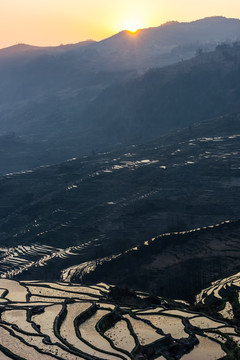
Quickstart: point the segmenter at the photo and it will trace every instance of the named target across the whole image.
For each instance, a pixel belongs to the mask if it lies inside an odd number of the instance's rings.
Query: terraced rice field
[[[236,274],[231,276],[227,278],[217,280],[217,281],[213,282],[211,286],[206,289],[202,290],[200,294],[198,294],[196,298],[198,303],[203,303],[203,304],[211,298],[219,299],[223,299],[228,293],[229,289],[238,291],[238,297],[240,300],[240,273]],[[227,309],[225,310],[230,310],[230,304],[226,304]]]
[[[228,350],[225,345],[230,336],[240,344],[240,335],[236,329],[230,326],[224,321],[218,321],[194,312],[189,312],[187,308],[171,308],[166,299],[161,299],[161,306],[142,306],[116,303],[112,296],[111,287],[103,283],[92,286],[86,286],[36,281],[20,282],[0,278],[1,299],[0,308],[0,359],[31,360],[35,359],[44,360],[56,359],[73,360],[100,360],[139,359],[160,360],[168,358],[177,359],[174,354],[176,347],[181,358],[185,360],[196,360],[204,359],[211,360],[218,359],[226,354]],[[143,301],[141,296],[136,297],[139,304]]]

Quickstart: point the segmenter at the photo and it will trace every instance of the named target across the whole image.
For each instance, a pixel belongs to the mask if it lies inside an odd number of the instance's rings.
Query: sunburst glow
[[[123,26],[124,30],[127,30],[131,32],[136,32],[139,28],[140,30],[141,25],[140,27],[139,21],[138,23],[137,20],[132,20],[130,21],[125,23],[124,28]]]

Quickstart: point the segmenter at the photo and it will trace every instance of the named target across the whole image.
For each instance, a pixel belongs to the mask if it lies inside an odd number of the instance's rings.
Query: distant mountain
[[[138,30],[135,34],[125,30],[84,50],[87,54],[91,50],[96,57],[105,58],[108,65],[116,66],[126,68],[135,68],[141,71],[151,67],[160,67],[175,63],[185,59],[193,57],[198,49],[207,50],[205,51],[213,50],[216,45],[223,42],[231,42],[240,40],[240,19],[230,19],[222,17],[209,17],[197,21],[181,23],[177,22],[169,22],[158,27]],[[109,58],[111,61],[109,65]]]
[[[131,142],[135,143],[143,142],[161,135],[172,129],[179,129],[186,126],[190,126],[195,122],[202,121],[208,118],[231,112],[240,111],[240,83],[236,80],[240,78],[240,42],[233,46],[227,45],[219,45],[214,52],[200,54],[193,58],[165,68],[153,69],[137,79],[104,90],[89,106],[84,116],[87,121],[88,127],[97,130],[99,140],[107,135],[110,141],[127,143]]]
[[[87,59],[94,65],[99,65],[107,69],[112,68],[116,66],[120,69],[136,69],[142,71],[150,67],[165,66],[192,57],[196,52],[200,48],[208,50],[213,50],[215,46],[222,42],[226,42],[230,43],[234,41],[240,40],[240,20],[217,16],[202,19],[195,21],[182,23],[174,21],[163,24],[158,27],[147,28],[139,30],[135,33],[125,30],[108,38],[98,42],[91,40],[80,42],[75,44],[47,47],[32,46],[24,44],[19,44],[0,50],[0,58],[7,56],[29,55],[33,53],[53,53],[71,51],[77,52],[80,59]],[[87,44],[92,46],[86,48]]]
[[[15,61],[17,57],[22,57],[24,56],[28,58],[28,60],[31,59],[31,56],[39,56],[40,54],[65,52],[73,49],[77,49],[94,43],[94,41],[92,40],[89,40],[81,42],[75,44],[71,44],[56,46],[42,47],[38,46],[34,46],[26,44],[17,44],[6,48],[0,49],[0,62],[4,59],[8,59],[14,58]]]
[[[240,47],[237,42],[234,46],[226,45],[218,46],[216,51],[198,55],[194,58],[165,68],[152,70],[141,76],[130,81],[126,80],[130,74],[125,72],[95,74],[91,80],[93,85],[96,81],[108,83],[125,79],[121,84],[116,84],[101,91],[94,85],[87,87],[88,77],[84,79],[86,87],[75,93],[69,90],[60,97],[52,95],[26,105],[21,103],[10,108],[2,108],[0,145],[5,153],[0,162],[1,173],[26,169],[44,164],[55,163],[85,153],[107,150],[123,144],[138,144],[155,139],[174,129],[179,129],[221,114],[231,113],[240,111],[240,86],[238,80],[240,76]],[[98,90],[100,94],[96,97]]]
[[[121,71],[134,72],[143,72],[152,67],[160,67],[175,63],[193,57],[199,49],[206,51],[213,50],[217,44],[224,42],[232,42],[240,39],[240,20],[220,17],[213,17],[187,23],[170,22],[159,27],[140,30],[135,34],[125,31],[99,42],[87,41],[76,44],[53,47],[38,47],[21,44],[0,50],[0,74],[1,78],[0,91],[1,96],[0,107],[6,103],[15,105],[16,101],[29,101],[35,98],[45,98],[50,94],[56,94],[60,97],[62,93],[80,92],[84,89],[94,86],[101,89],[110,83],[96,79],[97,75]]]
[[[53,93],[60,96],[62,92],[80,92],[83,87],[88,89],[90,85],[102,88],[110,84],[94,79],[96,74],[127,71],[142,72],[151,67],[168,65],[193,56],[198,48],[210,51],[220,42],[238,40],[240,32],[240,20],[221,18],[205,19],[190,23],[170,23],[154,28],[139,30],[135,35],[126,30],[100,42],[88,41],[76,44],[54,47],[38,47],[21,44],[0,50],[0,74],[1,78],[0,91],[1,97],[0,106],[6,103],[14,104],[18,101],[28,101],[35,98],[46,97]]]
[[[179,128],[210,117],[239,110],[239,85],[236,80],[239,76],[239,47],[219,49],[212,54],[207,52],[220,42],[238,40],[240,32],[240,20],[217,17],[204,19],[190,23],[169,23],[156,28],[140,30],[135,34],[124,31],[110,38],[97,43],[85,42],[73,45],[48,48],[41,48],[24,45],[19,45],[0,51],[0,143],[5,144],[4,168],[0,167],[0,172],[25,169],[43,164],[54,163],[72,157],[100,149],[105,150],[120,143],[144,142],[160,135],[174,128]],[[139,77],[147,68],[166,65],[178,62],[178,64],[161,70],[153,70]],[[180,60],[192,57],[197,51],[198,55],[194,60],[184,61]],[[16,148],[18,160],[14,163]]]

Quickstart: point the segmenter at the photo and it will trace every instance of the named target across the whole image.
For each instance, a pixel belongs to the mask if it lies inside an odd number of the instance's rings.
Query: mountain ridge
[[[9,57],[13,56],[26,55],[26,53],[38,52],[45,53],[43,52],[53,51],[51,52],[58,51],[66,51],[83,46],[86,46],[96,42],[93,40],[87,40],[85,41],[84,41],[72,44],[68,44],[53,46],[41,46],[26,44],[25,43],[17,44],[8,47],[2,48],[0,50],[0,59],[3,57]]]
[[[23,45],[26,49],[22,48],[21,51],[28,50],[33,49],[31,50],[38,49],[46,50],[53,49],[67,49],[67,47],[77,47],[85,44],[96,43],[100,43],[112,38],[124,32],[129,32],[126,28],[117,33],[110,36],[102,39],[98,41],[91,39],[83,40],[76,43],[71,43],[56,45],[46,45],[46,46],[22,43],[12,45],[4,47],[0,49],[0,57],[1,53],[7,51],[7,49],[12,50]],[[236,24],[240,19],[236,18],[231,18],[223,16],[209,16],[203,18],[194,20],[186,21],[181,21],[171,20],[161,24],[158,26],[152,26],[144,28],[139,28],[136,32],[142,31],[146,31],[150,29],[157,29],[167,27],[174,25],[187,25],[191,24],[193,26],[196,24],[205,23],[205,24],[213,22],[217,23],[218,22],[227,22],[231,21]]]
[[[31,61],[6,61],[7,66],[0,66],[1,83],[0,88],[0,116],[1,136],[0,141],[8,145],[5,155],[6,161],[12,162],[12,155],[16,148],[16,139],[19,138],[17,154],[23,158],[16,164],[16,168],[0,169],[0,172],[20,170],[19,164],[23,162],[26,169],[43,164],[53,163],[93,151],[104,151],[114,146],[133,143],[142,143],[165,133],[173,128],[190,125],[197,121],[239,110],[238,94],[239,86],[236,80],[238,76],[238,48],[233,49],[227,44],[210,54],[211,45],[205,43],[204,47],[198,42],[181,45],[185,37],[176,32],[180,40],[175,45],[157,46],[153,37],[148,48],[148,39],[140,36],[137,48],[144,51],[147,57],[131,53],[138,49],[132,47],[132,41],[137,42],[135,35],[118,35],[119,45],[115,38],[59,53],[41,55]],[[149,70],[145,75],[143,63],[147,59],[147,68],[153,64],[147,56],[153,56],[155,67],[178,62],[160,70]],[[31,145],[34,153],[31,160],[28,150]],[[193,56],[199,54],[192,60],[178,61]],[[151,47],[155,42],[156,47],[152,53]],[[224,96],[224,88],[227,88],[227,96]],[[240,26],[238,33],[234,29],[235,38],[240,31]],[[159,56],[159,51],[164,53],[163,57]],[[128,39],[128,47],[123,37]],[[228,25],[228,19],[216,21],[225,21]],[[23,151],[19,151],[21,142]],[[199,84],[197,92],[195,84]],[[127,61],[130,56],[131,62]]]

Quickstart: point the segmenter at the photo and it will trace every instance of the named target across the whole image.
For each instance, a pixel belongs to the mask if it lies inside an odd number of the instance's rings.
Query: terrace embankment
[[[69,360],[130,360],[145,359],[149,360],[166,359],[176,360],[180,359],[191,360],[199,358],[218,359],[238,350],[236,342],[240,342],[240,334],[237,327],[233,326],[227,318],[216,319],[195,311],[190,311],[186,304],[160,297],[152,298],[147,293],[131,291],[109,286],[103,283],[96,284],[92,286],[85,286],[62,283],[32,281],[18,282],[11,280],[0,279],[0,287],[2,291],[0,305],[0,359],[29,360],[35,359],[46,360],[60,359]]]
[[[185,231],[164,234],[144,242],[143,244],[121,254],[121,256],[103,261],[97,260],[94,271],[85,274],[82,280],[87,282],[91,281],[94,282],[102,280],[111,283],[136,289],[140,289],[172,298],[180,298],[184,300],[194,300],[194,296],[204,288],[210,285],[212,281],[229,276],[240,271],[240,241],[239,237],[240,227],[240,221],[226,221],[216,225]],[[77,280],[78,274],[76,270],[74,279]]]

